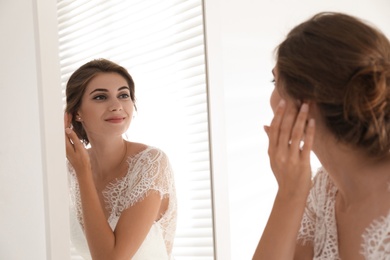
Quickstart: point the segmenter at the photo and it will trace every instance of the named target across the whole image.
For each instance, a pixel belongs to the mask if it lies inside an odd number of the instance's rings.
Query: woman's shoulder
[[[132,183],[141,183],[145,186],[151,185],[153,186],[164,186],[165,188],[170,187],[173,179],[173,171],[168,158],[164,152],[159,148],[149,145],[142,144],[138,143],[131,143],[134,149],[133,154],[129,155],[128,160],[129,168],[126,177],[126,181]],[[147,185],[144,183],[148,183]]]
[[[128,143],[128,158],[130,159],[134,158],[135,159],[145,158],[146,157],[153,158],[156,160],[168,160],[167,156],[163,150],[157,147],[141,143],[129,142]]]
[[[127,145],[128,155],[129,156],[135,155],[143,152],[151,146],[141,143],[139,143],[126,141]]]
[[[337,188],[330,177],[329,173],[327,171],[324,167],[320,167],[317,171],[313,181],[313,186],[311,192],[312,196],[319,198],[325,199],[328,198],[334,198],[335,195],[337,191]]]
[[[329,183],[331,180],[328,173],[325,168],[321,166],[322,167],[318,168],[314,177],[314,182],[315,186],[316,184],[322,186]]]

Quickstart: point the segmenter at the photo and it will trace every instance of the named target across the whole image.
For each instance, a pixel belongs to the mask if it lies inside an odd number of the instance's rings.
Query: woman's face
[[[278,71],[276,65],[272,71],[272,72],[274,76],[274,88],[270,98],[270,104],[272,109],[274,113],[281,99],[285,100],[287,104],[287,109],[299,109],[301,102],[295,100],[291,97],[286,94],[285,93],[281,94],[280,90],[283,83],[280,79],[278,75]]]
[[[127,81],[120,75],[116,73],[100,73],[93,78],[89,83],[86,88],[79,111],[76,116],[76,120],[81,122],[89,138],[90,139],[96,136],[108,137],[114,135],[116,136],[121,135],[126,132],[129,127],[133,116],[134,104],[130,96],[130,90]]]
[[[276,65],[272,71],[272,73],[274,77],[273,84],[274,82],[274,88],[270,98],[270,104],[273,111],[275,114],[275,111],[279,103],[282,98],[279,93],[278,88],[278,81],[277,68]]]

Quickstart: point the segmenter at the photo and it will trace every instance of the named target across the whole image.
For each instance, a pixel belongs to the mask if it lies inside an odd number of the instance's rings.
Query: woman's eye
[[[274,78],[273,80],[272,78],[271,83],[275,84],[276,82]]]
[[[96,96],[92,99],[97,100],[105,100],[106,98],[107,97],[103,95],[100,95]]]
[[[120,94],[119,97],[119,98],[124,99],[128,98],[131,96],[129,94],[125,93],[124,94]]]

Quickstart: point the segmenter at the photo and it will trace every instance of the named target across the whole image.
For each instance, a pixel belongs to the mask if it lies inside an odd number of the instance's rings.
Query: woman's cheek
[[[276,108],[279,103],[281,99],[281,98],[277,90],[276,89],[275,87],[271,95],[270,100],[270,104],[273,111],[275,113]]]

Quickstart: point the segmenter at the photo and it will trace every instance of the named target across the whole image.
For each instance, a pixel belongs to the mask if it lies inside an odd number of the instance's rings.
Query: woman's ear
[[[75,121],[80,122],[82,122],[83,121],[79,113],[78,112],[75,116]]]

